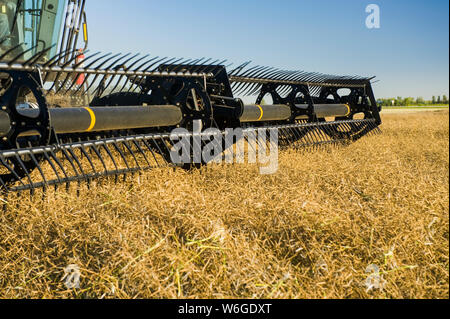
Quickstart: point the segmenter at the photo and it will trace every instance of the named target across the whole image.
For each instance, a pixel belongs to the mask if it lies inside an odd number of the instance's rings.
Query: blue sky
[[[161,56],[196,58],[202,56],[220,59],[227,59],[232,63],[238,64],[251,59],[254,64],[335,74],[376,75],[379,82],[374,85],[376,97],[410,96],[429,98],[433,95],[449,94],[449,2],[445,0],[418,1],[414,0],[386,0],[382,1],[368,0],[281,0],[277,1],[233,0],[224,1],[212,0],[89,0],[87,6],[90,37],[90,49],[110,52],[138,52]],[[367,15],[364,8],[371,3],[379,5],[381,12],[381,29],[366,29],[365,22]]]

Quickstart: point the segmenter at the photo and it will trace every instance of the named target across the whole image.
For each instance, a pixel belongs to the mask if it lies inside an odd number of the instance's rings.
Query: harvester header
[[[212,127],[224,133],[229,128],[262,131],[278,130],[280,147],[299,147],[352,142],[372,132],[378,132],[381,121],[370,78],[354,76],[338,76],[300,71],[290,71],[244,63],[234,67],[225,60],[172,58],[134,54],[90,53],[87,47],[87,21],[85,11],[85,0],[0,1],[0,188],[5,192],[44,189],[88,181],[103,177],[117,177],[164,165],[190,167],[193,163],[174,163],[170,155],[173,150],[175,129],[186,129],[189,139],[194,140],[196,135],[205,135],[204,131]],[[251,99],[255,102],[247,104],[242,101]]]

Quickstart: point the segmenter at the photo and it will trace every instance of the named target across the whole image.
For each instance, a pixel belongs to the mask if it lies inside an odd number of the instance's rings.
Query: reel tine
[[[84,60],[80,62],[75,64],[73,67],[75,69],[79,67],[86,62],[86,61],[91,59],[95,57],[100,54],[101,54],[100,50],[99,52],[97,52],[84,59]],[[111,54],[112,53],[108,53],[98,58],[101,59]],[[97,61],[99,60],[95,60],[94,63]],[[85,67],[88,68],[90,67]]]
[[[140,86],[145,78],[145,76],[140,76],[139,82],[136,82],[136,80],[138,77],[139,76],[135,76],[132,80],[130,79],[131,84],[129,90],[127,91],[128,93],[133,92]],[[136,68],[133,72],[141,72],[146,73],[151,67],[151,65],[148,66],[144,68],[144,66],[154,61],[159,58],[157,56],[155,57],[150,59],[146,61]]]
[[[75,72],[69,72],[71,73],[66,73],[66,77],[62,85],[61,84],[57,90],[56,90],[55,94],[57,94],[62,90],[63,90],[68,81],[73,77],[71,76],[77,73]],[[85,61],[90,59],[100,54],[102,52],[97,52],[93,54],[85,59],[85,60],[78,63],[73,66],[73,70],[77,68],[85,62]],[[67,94],[68,90],[73,86],[70,86],[70,88],[66,90],[66,92]],[[73,80],[72,82],[74,82]]]
[[[205,64],[201,65],[197,71],[197,73],[205,73],[210,72],[209,68],[214,65],[221,63],[218,61],[221,61],[217,59],[212,62],[208,64],[204,63]]]
[[[256,95],[257,93],[261,91],[263,85],[258,83],[250,87],[243,95],[248,96]]]
[[[291,93],[293,89],[291,85],[286,85],[282,87],[281,87],[279,92],[278,92],[280,96],[282,96],[286,94],[291,90]],[[286,81],[292,82],[300,75],[298,74],[302,71],[291,71],[291,73],[286,79]]]
[[[36,45],[22,52],[17,55],[7,63],[10,65],[12,65],[21,58],[21,57],[37,48],[38,45]]]
[[[153,63],[148,70],[150,72],[154,72],[161,64],[166,63],[166,62],[172,60],[167,57],[162,57],[164,58],[161,58]]]
[[[211,69],[207,69],[203,70],[203,69],[198,73],[213,73],[219,67],[223,66],[228,60],[226,59],[217,63],[213,63],[209,64],[210,67],[214,67]]]
[[[53,160],[63,173],[64,177],[64,179],[63,181],[62,179],[60,184],[66,183],[66,190],[68,190],[70,186],[70,183],[68,175],[64,166],[57,157],[54,153],[53,151],[52,151],[47,154],[47,152],[43,152],[46,157],[48,162],[51,163],[52,163]],[[53,165],[55,164],[51,164],[53,169],[54,169],[56,175],[59,177],[59,175],[55,166]]]
[[[61,59],[62,56],[68,52],[68,50],[67,50],[57,54],[51,58],[43,65],[43,68],[51,68],[57,64]],[[46,83],[48,79],[48,78],[52,72],[46,72],[45,76],[43,80],[43,83]]]
[[[43,185],[42,187],[44,191],[45,193],[49,185],[46,178],[44,173],[41,167],[39,162],[38,162],[36,158],[32,152],[30,152],[30,156],[34,164],[41,176],[43,181]]]
[[[155,57],[150,59],[141,65],[139,68],[140,69],[144,67],[144,65],[151,63],[159,58],[158,56]],[[144,72],[144,73],[148,71],[152,66],[152,64],[150,64],[150,65],[143,69],[142,72]]]
[[[134,92],[140,87],[141,87],[142,83],[144,82],[146,78],[145,76],[141,76],[138,83],[135,83],[135,86],[132,90],[132,86],[129,91],[129,92],[133,93]],[[146,67],[147,68],[143,70],[144,73],[148,72],[153,66],[159,63],[158,61],[155,62]],[[158,59],[160,57],[156,57],[152,59],[147,62],[150,63],[153,61]],[[164,57],[163,59],[165,59]]]
[[[280,87],[279,87],[277,91],[279,95],[283,97],[284,94],[290,90],[292,90],[292,86],[290,84],[288,85],[283,85]],[[287,81],[292,81],[292,79],[296,77],[298,73],[298,71],[289,71],[288,73],[284,74],[285,78],[284,80]]]
[[[80,148],[80,152],[87,160],[91,168],[93,173],[89,175],[97,176],[98,174],[94,164],[91,158],[91,157],[86,150],[84,146],[81,146]]]
[[[241,71],[252,62],[250,61],[246,62],[244,62],[244,63],[240,65],[236,68],[229,72],[229,75],[232,76],[238,76]]]
[[[96,59],[86,66],[85,69],[89,69],[98,62],[104,59],[112,54],[111,52],[108,53]],[[70,92],[76,83],[76,81],[72,81],[72,82],[71,86],[67,89],[65,93],[68,94],[66,93]],[[88,78],[90,74],[86,74],[82,84],[79,86],[82,87],[86,82],[87,84],[87,78]],[[108,59],[106,59],[105,64],[107,60],[108,62]],[[75,95],[78,91],[78,90],[75,93]]]
[[[183,65],[190,63],[193,60],[191,59],[186,59],[184,60],[180,62],[179,62],[178,66],[175,67],[172,71],[172,72],[177,73],[179,72],[177,71],[183,67]]]
[[[263,67],[263,68],[257,71],[256,73],[252,74],[252,77],[257,78],[258,78],[260,74],[264,74],[264,73],[272,68],[269,67]],[[246,91],[250,84],[250,88],[252,84],[253,83],[248,83],[249,85],[243,87],[241,91],[244,92]]]
[[[137,169],[140,170],[142,169],[140,165],[138,159],[137,161],[136,155],[132,149],[129,145],[127,141],[126,140],[122,142],[122,143],[128,151],[129,152],[133,159],[136,164]]]
[[[94,90],[93,95],[96,96],[96,95],[101,96],[110,86],[114,80],[117,76],[117,74],[107,75],[109,74],[104,74],[101,81],[100,82],[96,89]],[[122,61],[120,65],[118,62],[122,59],[116,60],[116,63],[108,68],[116,71],[125,68],[127,63],[135,58],[141,54],[138,53],[130,57],[122,63]],[[105,82],[109,76],[110,78],[108,82],[105,87],[104,85],[104,80]]]
[[[144,66],[152,61],[152,59],[150,59],[143,62],[143,63],[139,65],[134,69],[133,68],[132,72],[139,72]],[[144,56],[141,60],[141,61],[145,59],[151,55],[148,54]]]
[[[262,84],[260,83],[252,87],[249,87],[248,92],[245,93],[245,95],[252,95],[252,93],[255,92],[255,94],[257,89],[260,85],[262,88]],[[279,69],[274,69],[264,76],[272,76],[281,72]],[[243,94],[240,92],[244,92],[244,90],[243,89],[238,91],[237,85],[236,88],[236,92],[239,92],[239,94]],[[244,82],[243,82],[241,83],[246,83]],[[253,88],[253,92],[252,91]]]
[[[149,72],[154,72],[163,62],[164,60],[164,63],[167,63],[174,60],[176,58],[168,59],[168,57],[165,57],[158,60],[157,60],[146,68],[146,70],[144,70],[144,73]],[[141,85],[145,80],[146,78],[146,76],[141,76],[141,78],[139,81],[139,82],[131,92],[135,92]],[[156,66],[153,70],[152,68],[154,68],[152,67]],[[153,71],[150,71],[151,69]],[[157,56],[156,59],[158,58]]]
[[[52,86],[51,87],[48,91],[52,91],[58,81],[60,77],[64,72],[58,72]],[[69,65],[73,63],[73,61],[78,57],[76,56],[75,56],[70,59],[64,64],[61,66],[62,70],[68,66]],[[67,74],[66,77],[68,76]]]
[[[100,69],[101,68],[107,63],[116,58],[106,69],[109,69],[114,65],[131,54],[132,53],[128,53],[122,56],[121,57],[121,52],[110,57],[104,61],[98,66],[97,65],[96,69]],[[95,74],[94,78],[91,83],[86,89],[83,94],[88,94],[89,91],[96,82],[97,80],[100,76],[100,74]],[[88,83],[87,80],[90,75],[91,74],[87,74],[84,82],[78,89],[75,93],[76,94],[81,90],[85,83]],[[102,78],[101,82],[104,80],[107,75],[105,73]]]
[[[256,73],[260,70],[264,69],[266,67],[262,66],[258,66],[260,65],[253,67],[248,70],[243,75],[243,77],[251,77],[251,75]],[[242,87],[243,87],[249,82],[245,81],[241,81],[243,82],[239,83],[237,87],[235,88],[236,92],[240,92]],[[238,94],[240,93],[235,93]]]
[[[226,59],[219,62],[218,63],[218,64],[211,66],[211,68],[206,71],[205,69],[204,73],[211,73],[213,74],[221,68],[223,67],[226,68],[225,63],[226,63],[229,61]]]
[[[30,194],[33,195],[34,193],[34,184],[32,180],[29,172],[19,155],[16,152],[15,157],[14,155],[16,161],[19,165],[21,169],[25,174],[25,176],[29,183],[30,187]]]
[[[202,57],[204,58],[199,59],[194,63],[192,64],[195,65],[199,65],[207,63],[213,59],[211,58],[206,58]]]
[[[242,77],[249,77],[251,78],[253,74],[257,73],[259,70],[264,68],[264,66],[257,65],[255,66],[250,68],[245,71],[241,76]]]
[[[178,65],[178,63],[184,59],[182,58],[177,58],[179,59],[175,59],[172,63],[171,61],[171,65]],[[175,70],[172,70],[168,73],[177,73],[173,71]]]
[[[145,152],[139,144],[139,142],[135,140],[132,140],[133,145],[135,146],[139,153],[144,159],[147,165],[148,166],[144,167],[146,169],[151,168],[151,164],[148,158],[145,153]]]
[[[151,152],[152,156],[154,159],[157,166],[160,167],[160,165],[155,154],[153,150],[149,144],[146,139],[143,139],[142,141],[146,148]]]
[[[137,60],[128,67],[127,69],[131,69],[132,68],[138,63],[147,58],[150,55],[146,55]],[[129,79],[126,79],[126,80],[122,87],[118,92],[122,92],[125,88],[127,84],[127,81],[129,81]],[[113,92],[114,90],[120,82],[122,80],[120,79],[124,77],[125,76],[121,76],[118,81],[116,87],[111,91]],[[127,78],[129,77],[127,76],[126,76]],[[134,72],[136,71],[131,71]]]
[[[49,67],[53,67],[60,63],[62,61],[66,60],[67,58],[68,57],[74,54],[76,50],[68,50],[64,52],[63,51],[60,56],[49,65]],[[64,67],[70,64],[72,62],[67,62],[69,63],[63,64],[63,68]],[[87,53],[88,51],[84,52]]]
[[[1,61],[7,56],[11,53],[13,52],[17,49],[21,47],[24,43],[20,43],[6,51],[0,56],[0,61]]]
[[[134,66],[134,65],[142,60],[142,58],[140,58],[135,61],[129,66],[127,66],[127,62],[128,63],[140,55],[139,53],[138,53],[131,57],[122,64],[115,67],[114,68],[116,71],[122,69],[125,71]],[[124,75],[117,76],[117,74],[113,74],[115,75],[112,75],[109,82],[103,90],[104,91],[106,91],[113,81],[118,77],[118,79],[116,82],[115,86],[111,89],[111,93],[114,93],[115,89],[117,88],[121,81],[124,77]],[[142,57],[146,59],[146,56]]]
[[[291,90],[291,93],[293,89],[291,85],[286,85],[281,89],[279,93],[281,97]],[[287,81],[293,81],[298,75],[300,71],[292,71],[291,75],[287,78]]]
[[[56,54],[52,57],[45,63],[44,62],[43,67],[51,67],[49,66],[55,62],[55,61],[59,60],[59,59],[62,55],[63,54],[68,51],[62,51],[64,52],[60,52]]]
[[[15,182],[18,182],[24,186],[25,186],[24,182],[23,182],[21,177],[19,176],[13,167],[9,164],[8,163],[2,154],[0,152],[0,161],[2,164],[10,173],[15,180]]]
[[[97,147],[98,146],[92,145],[91,148],[93,150],[97,157],[99,159],[104,170],[104,175],[108,175],[108,171],[107,166],[103,157],[99,151]]]
[[[90,181],[89,177],[88,176],[85,172],[80,161],[71,147],[66,148],[68,149],[63,148],[62,150],[67,159],[70,159],[71,163],[78,178],[82,178],[85,181],[89,183]],[[79,171],[75,168],[78,167],[80,173],[77,172]]]
[[[55,44],[37,53],[22,64],[25,66],[32,65],[36,62],[43,56],[53,48],[55,47]]]

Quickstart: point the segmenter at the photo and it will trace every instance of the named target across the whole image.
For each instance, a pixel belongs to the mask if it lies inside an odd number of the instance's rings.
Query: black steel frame
[[[192,132],[193,121],[200,120],[204,128],[215,127],[220,129],[242,127],[249,129],[278,129],[281,147],[314,147],[326,144],[339,144],[351,142],[371,133],[378,133],[381,122],[371,84],[372,78],[335,76],[299,71],[287,71],[258,66],[248,67],[249,63],[245,63],[227,73],[226,61],[163,58],[125,54],[105,54],[95,53],[87,57],[84,63],[85,67],[75,63],[73,52],[62,52],[43,65],[35,64],[42,52],[23,63],[0,62],[0,74],[7,75],[3,83],[0,105],[11,119],[11,129],[0,143],[0,162],[5,173],[0,174],[0,186],[5,192],[44,189],[62,184],[68,185],[73,182],[90,181],[95,178],[131,174],[158,166],[174,166],[169,155],[171,144],[169,134],[174,127],[163,127],[133,130],[57,135],[53,132],[49,112],[48,93],[68,96],[89,94],[93,97],[90,106],[143,105],[177,105],[184,116],[178,127],[188,128],[191,140],[196,132]],[[266,94],[270,94],[275,104],[289,105],[292,116],[285,121],[241,123],[240,119],[245,106],[239,96],[255,96],[255,103],[259,105]],[[38,101],[40,115],[36,118],[26,118],[16,111],[17,92],[20,87],[27,87]],[[314,111],[314,104],[343,103],[350,105],[350,115],[330,121],[317,117]],[[22,137],[18,144],[18,135],[27,130],[36,130],[41,138]],[[77,85],[74,80],[81,74],[86,75],[83,85]],[[345,97],[338,94],[339,89],[349,89],[351,93]],[[356,113],[364,113],[364,119],[358,121],[353,118]],[[47,166],[53,178],[47,178],[42,166]],[[52,83],[50,88],[45,91],[43,83]],[[117,164],[117,157],[122,161],[123,167]],[[299,121],[298,116],[307,116]]]

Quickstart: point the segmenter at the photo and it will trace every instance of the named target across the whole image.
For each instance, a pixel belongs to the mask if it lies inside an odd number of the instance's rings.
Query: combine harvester
[[[62,185],[69,188],[71,183],[89,182],[102,176],[115,178],[161,166],[176,166],[191,167],[195,161],[191,156],[188,162],[174,163],[170,155],[175,143],[173,129],[184,128],[189,133],[178,136],[193,141],[196,137],[205,135],[205,129],[216,128],[226,135],[226,129],[244,128],[246,132],[260,132],[278,131],[279,147],[299,147],[352,142],[372,132],[379,132],[380,116],[369,78],[353,76],[337,76],[299,71],[288,71],[246,63],[234,68],[225,65],[226,61],[206,59],[182,59],[141,56],[137,54],[87,54],[88,35],[84,0],[0,0],[0,188],[3,193],[26,191],[44,190]],[[242,98],[255,96],[255,104],[245,105]],[[261,104],[271,96],[272,105]]]

